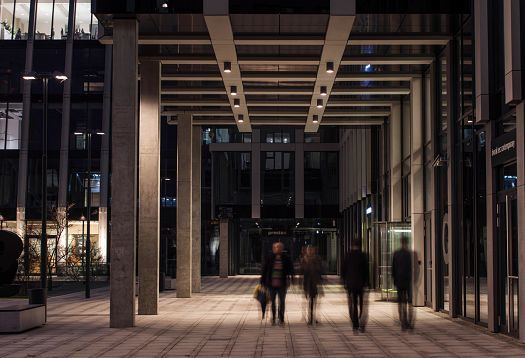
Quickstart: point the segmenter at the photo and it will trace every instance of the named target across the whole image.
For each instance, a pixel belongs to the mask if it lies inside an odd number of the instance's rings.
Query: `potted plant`
[[[12,28],[5,20],[1,22],[0,39],[6,39],[5,34],[6,30],[10,39],[11,36],[12,34]]]

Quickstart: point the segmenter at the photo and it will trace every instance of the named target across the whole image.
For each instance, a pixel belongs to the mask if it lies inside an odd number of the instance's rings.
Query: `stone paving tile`
[[[346,298],[335,278],[330,278],[317,312],[319,323],[313,326],[306,326],[303,299],[297,288],[291,288],[287,298],[287,323],[284,327],[272,326],[269,319],[261,320],[259,307],[251,295],[258,278],[247,276],[227,278],[204,278],[202,292],[191,299],[177,299],[174,290],[161,293],[159,316],[137,316],[136,327],[127,329],[109,329],[109,306],[107,289],[94,290],[91,300],[84,300],[79,293],[49,299],[48,324],[44,327],[17,335],[0,335],[0,357],[229,357],[402,357],[525,357],[525,346],[515,341],[486,333],[465,323],[460,323],[439,317],[427,309],[417,309],[417,322],[415,330],[403,333],[396,321],[396,307],[393,303],[375,302],[375,295],[370,295],[368,325],[365,333],[354,333],[349,322]]]

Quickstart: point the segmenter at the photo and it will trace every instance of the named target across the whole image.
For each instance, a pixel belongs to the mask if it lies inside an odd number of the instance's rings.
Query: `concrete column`
[[[177,297],[186,298],[191,297],[192,291],[192,206],[192,151],[193,147],[190,142],[188,146],[188,139],[192,137],[192,116],[188,111],[178,116],[177,139],[177,254],[176,283]]]
[[[198,293],[201,289],[201,155],[202,137],[201,126],[194,126],[192,136],[193,134],[192,142],[193,148],[192,157],[193,155],[192,168],[192,292]]]
[[[138,313],[144,315],[158,315],[159,283],[159,252],[160,230],[160,102],[160,84],[161,66],[158,61],[141,61],[140,70],[141,79],[140,83],[139,158],[139,207],[138,264],[139,286]]]
[[[432,276],[430,284],[432,285],[432,309],[437,311],[441,308],[438,305],[439,300],[438,293],[439,272],[438,265],[440,258],[440,251],[438,251],[438,240],[441,240],[440,231],[437,202],[438,193],[437,182],[439,168],[432,167],[430,178],[425,178],[428,184],[427,189],[429,196],[427,211],[431,211],[431,250]],[[438,124],[434,119],[434,114],[438,111],[438,107],[435,94],[436,76],[436,63],[431,64],[431,75],[428,82],[427,88],[426,103],[429,118],[430,130],[430,152],[433,158],[440,154],[439,145],[439,140],[437,132]]]
[[[351,166],[349,169],[349,175],[351,179],[351,188],[349,205],[352,206],[357,200],[357,191],[358,181],[357,172],[358,174],[357,151],[358,129],[353,129],[351,137],[351,146],[349,156]]]
[[[343,212],[344,208],[343,204],[344,190],[344,185],[343,187],[344,179],[344,166],[343,162],[344,144],[344,130],[340,130],[339,133],[339,156],[338,154],[339,169],[339,213]],[[344,222],[343,220],[343,224],[344,226]]]
[[[521,24],[521,21],[525,19],[521,18],[522,8],[522,0],[504,0],[504,33],[505,55],[505,91],[506,103],[517,103],[523,99],[522,84],[524,79],[522,73],[522,51],[524,38],[523,37],[523,32],[525,24]]]
[[[365,166],[365,170],[366,178],[364,186],[364,196],[372,194],[372,129],[370,128],[365,129],[366,137],[366,147]],[[375,210],[374,211],[374,215],[376,215]]]
[[[489,0],[478,0],[474,2],[474,21],[475,67],[475,80],[476,106],[476,122],[485,122],[490,120],[490,78],[492,69],[490,65],[489,32],[490,27],[489,14]]]
[[[105,61],[104,84],[103,102],[102,125],[102,130],[105,134],[102,138],[101,142],[100,167],[101,174],[100,191],[99,222],[99,249],[102,256],[108,263],[110,259],[108,255],[108,221],[109,177],[110,143],[111,115],[111,95],[112,73],[112,55],[113,49],[112,45],[105,45]]]
[[[61,143],[59,165],[58,205],[60,211],[65,213],[67,205],[68,173],[70,126],[71,100],[71,80],[67,80],[63,85],[62,125],[61,128]],[[74,31],[69,31],[67,35],[65,59],[65,69],[64,74],[70,79],[72,78],[73,44]],[[75,28],[76,0],[69,0],[69,9],[68,28],[71,29]]]
[[[497,283],[495,282],[496,276],[496,263],[497,227],[497,187],[497,178],[493,168],[491,151],[495,130],[493,121],[490,121],[485,124],[486,152],[486,186],[487,224],[487,271],[488,313],[488,328],[491,332],[495,332],[499,328],[496,303],[497,301],[497,291],[496,293]]]
[[[398,102],[393,103],[391,110],[389,138],[390,154],[390,210],[389,221],[402,221],[402,148],[401,144],[402,140],[402,131],[401,104]]]
[[[260,162],[261,158],[260,129],[253,129],[252,136],[252,150],[251,159],[252,163],[251,174],[251,182],[252,186],[251,191],[251,217],[255,219],[261,218],[261,164]]]
[[[17,196],[17,220],[16,225],[18,234],[22,237],[25,237],[25,217],[27,189],[28,167],[29,138],[31,103],[31,81],[23,81],[23,102],[22,125],[22,130],[20,143],[18,175]],[[29,11],[28,36],[26,47],[26,54],[24,71],[29,74],[33,69],[33,61],[34,39],[36,11],[36,1],[31,1]]]
[[[356,193],[356,202],[362,200],[362,193],[363,171],[363,163],[364,141],[364,129],[356,129],[356,150],[354,156],[356,163],[356,169],[354,174],[357,180],[356,181],[355,191]]]
[[[458,76],[454,65],[455,51],[455,41],[450,41],[446,48],[447,74],[447,122],[447,165],[448,229],[449,258],[448,265],[449,283],[448,287],[449,293],[449,315],[454,318],[458,316],[461,312],[460,302],[461,289],[459,276],[461,271],[460,264],[460,224],[458,219],[460,211],[460,203],[458,200],[458,166],[461,159],[458,155],[456,148],[456,143],[462,139],[458,137],[458,130],[457,115],[455,110],[457,105],[457,92],[456,83]]]
[[[412,248],[415,255],[414,270],[413,293],[413,304],[416,306],[424,306],[425,302],[424,281],[424,267],[422,263],[424,259],[425,251],[425,228],[424,215],[425,211],[424,204],[425,191],[424,178],[424,128],[423,105],[422,101],[423,97],[423,88],[422,79],[413,77],[411,81],[411,151],[411,170],[410,174],[411,182],[411,218],[412,240]]]
[[[525,101],[522,101],[516,108],[516,118],[517,166],[518,185],[517,189],[518,207],[517,217],[522,219],[525,218]],[[524,281],[525,275],[525,220],[518,220],[518,238],[519,242],[518,246],[519,254],[519,278],[519,305],[518,309],[519,313],[519,337],[520,341],[525,342],[525,285]]]
[[[221,218],[220,223],[219,256],[220,254],[219,270],[219,274],[221,278],[227,278],[229,273],[229,223],[227,218]]]
[[[137,110],[138,104],[138,23],[136,19],[115,19],[113,33],[113,64],[112,141],[112,184],[111,188],[112,206],[111,214],[112,222],[111,242],[110,289],[110,326],[115,328],[132,327],[135,322],[135,312],[136,230],[137,164],[138,126]]]
[[[304,218],[304,205],[305,207],[304,198],[304,129],[295,129],[295,141],[296,145],[295,156],[295,218]]]

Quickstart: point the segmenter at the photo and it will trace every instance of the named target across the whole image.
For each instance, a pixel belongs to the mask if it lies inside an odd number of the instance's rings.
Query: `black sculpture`
[[[18,267],[18,260],[23,250],[23,245],[22,241],[18,235],[10,231],[0,230],[0,297],[9,297],[17,294],[20,288],[20,285],[13,285],[14,280],[15,280]]]

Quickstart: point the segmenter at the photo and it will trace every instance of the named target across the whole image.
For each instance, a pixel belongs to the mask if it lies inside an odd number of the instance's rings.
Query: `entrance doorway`
[[[518,235],[517,226],[517,195],[515,189],[498,193],[497,220],[497,228],[498,230],[496,248],[497,248],[497,305],[500,331],[514,336],[518,336],[518,312],[519,274]]]

